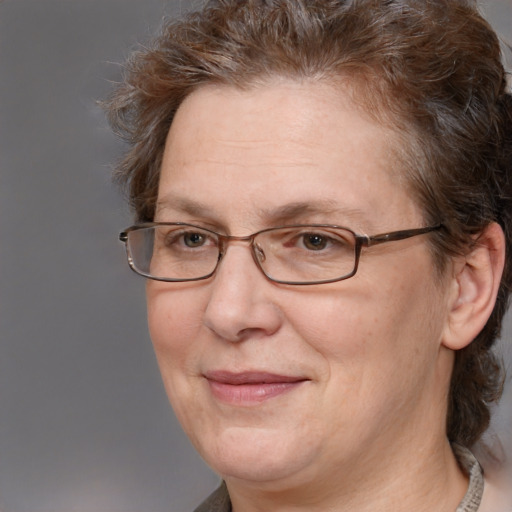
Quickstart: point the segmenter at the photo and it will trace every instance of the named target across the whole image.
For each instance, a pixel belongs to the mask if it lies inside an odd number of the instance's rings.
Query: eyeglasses
[[[328,283],[347,279],[355,275],[359,263],[361,248],[388,242],[401,240],[438,230],[443,225],[385,233],[372,236],[360,235],[345,227],[318,224],[308,225],[296,225],[268,228],[246,236],[236,236],[224,235],[205,228],[185,223],[145,223],[132,226],[120,233],[119,239],[125,243],[129,265],[133,271],[147,278],[169,282],[197,281],[209,278],[214,274],[231,241],[249,242],[255,264],[270,281],[290,285],[304,285]]]

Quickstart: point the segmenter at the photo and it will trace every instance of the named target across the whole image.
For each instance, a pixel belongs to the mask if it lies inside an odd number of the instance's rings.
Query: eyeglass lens
[[[354,272],[356,257],[356,238],[352,232],[343,228],[308,226],[292,226],[265,230],[250,237],[254,260],[263,272],[270,278],[277,281],[295,283],[304,283],[339,279]],[[131,265],[136,272],[154,279],[175,281],[200,279],[212,274],[215,270],[225,246],[230,238],[199,227],[187,225],[158,225],[129,231],[127,244]]]

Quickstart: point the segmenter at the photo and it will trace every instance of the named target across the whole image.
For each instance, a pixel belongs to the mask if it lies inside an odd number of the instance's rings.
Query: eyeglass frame
[[[326,224],[299,224],[278,226],[264,229],[249,235],[243,236],[225,235],[204,227],[182,222],[146,222],[133,225],[123,230],[119,235],[119,241],[124,242],[129,266],[135,273],[149,279],[164,282],[189,282],[205,280],[211,277],[215,274],[230,241],[245,241],[250,242],[251,252],[254,262],[261,272],[269,281],[281,284],[299,286],[325,284],[342,281],[353,277],[358,269],[362,247],[368,248],[383,243],[402,240],[439,230],[443,228],[443,224],[438,224],[434,226],[388,232],[375,235],[364,235],[355,233],[352,229],[342,226]],[[350,273],[337,278],[315,281],[286,281],[275,279],[266,273],[257,257],[254,241],[257,236],[266,232],[289,228],[310,228],[342,229],[351,233],[355,238],[354,253],[354,268]],[[214,268],[209,274],[196,278],[165,278],[155,277],[141,272],[136,269],[128,245],[128,236],[130,232],[159,226],[186,226],[206,231],[215,235],[219,243],[219,254]]]

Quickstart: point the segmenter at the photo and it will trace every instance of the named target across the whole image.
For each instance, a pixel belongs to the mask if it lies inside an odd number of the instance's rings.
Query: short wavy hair
[[[125,77],[105,105],[111,125],[131,146],[118,167],[118,177],[125,184],[138,221],[151,221],[154,216],[160,169],[167,134],[179,105],[191,92],[205,84],[219,84],[245,88],[279,77],[333,81],[340,84],[353,83],[352,94],[371,115],[394,128],[402,143],[396,154],[405,169],[406,180],[428,223],[442,222],[445,227],[430,238],[436,266],[441,273],[449,256],[463,253],[488,224],[498,222],[506,236],[506,264],[493,313],[484,328],[471,344],[456,352],[448,401],[447,434],[450,440],[469,447],[482,435],[490,421],[489,405],[500,397],[503,374],[491,348],[499,334],[511,287],[512,193],[512,98],[507,88],[498,38],[470,0],[219,0],[207,2],[201,10],[164,23],[160,35],[148,46],[134,53],[126,64]]]

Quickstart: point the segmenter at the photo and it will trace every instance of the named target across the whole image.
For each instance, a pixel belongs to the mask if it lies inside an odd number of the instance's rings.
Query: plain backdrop
[[[120,75],[122,60],[157,29],[162,17],[189,9],[192,2],[153,0],[6,0],[0,3],[0,445],[0,511],[7,512],[184,512],[192,510],[217,484],[218,478],[205,467],[178,426],[164,392],[145,324],[144,281],[129,271],[117,233],[131,223],[131,216],[111,178],[111,166],[120,156],[123,146],[110,132],[96,100],[104,98]],[[512,387],[509,380],[501,407],[497,410],[489,439],[499,435],[509,461],[512,456]],[[512,3],[508,0],[488,0],[484,5],[486,14],[503,37],[512,40]],[[501,343],[507,366],[512,366],[512,329],[509,322]]]

